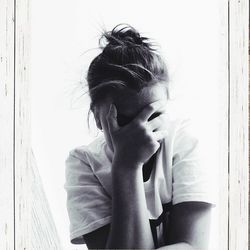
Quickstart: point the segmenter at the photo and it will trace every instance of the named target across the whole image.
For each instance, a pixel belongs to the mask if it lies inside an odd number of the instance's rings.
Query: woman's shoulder
[[[104,146],[106,143],[103,135],[96,138],[88,144],[87,145],[83,145],[77,146],[70,150],[68,155],[67,160],[71,157],[74,157],[79,159],[85,162],[87,161],[87,162],[93,158],[98,158],[102,157],[104,150]]]
[[[104,161],[105,157],[103,153],[103,146],[105,142],[102,137],[98,137],[91,142],[87,145],[78,146],[70,150],[68,155],[65,161],[65,170],[66,182],[65,187],[66,187],[73,183],[77,183],[77,185],[83,184],[87,181],[91,181],[95,182],[96,180],[95,176],[96,168],[100,163]]]

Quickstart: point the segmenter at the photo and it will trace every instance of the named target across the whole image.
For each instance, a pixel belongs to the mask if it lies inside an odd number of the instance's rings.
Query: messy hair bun
[[[111,93],[112,89],[127,87],[136,91],[140,91],[144,87],[157,82],[168,82],[168,72],[165,63],[154,47],[149,38],[141,36],[139,32],[136,29],[129,25],[120,24],[115,26],[112,31],[104,31],[99,40],[99,46],[102,51],[90,64],[87,75],[87,79],[91,101],[91,107],[104,98],[107,94]]]
[[[137,46],[143,46],[149,49],[150,49],[150,44],[145,42],[149,40],[149,39],[145,37],[141,37],[138,31],[137,31],[132,27],[128,25],[119,30],[117,28],[122,24],[118,24],[112,31],[106,32],[103,34],[99,41],[99,42],[104,38],[106,39],[108,43],[107,48],[114,47],[119,47],[126,46],[130,47]]]

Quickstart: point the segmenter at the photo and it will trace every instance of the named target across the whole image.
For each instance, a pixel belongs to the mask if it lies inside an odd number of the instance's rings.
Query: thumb
[[[108,127],[109,127],[110,132],[117,130],[119,127],[117,120],[117,110],[114,104],[111,104],[110,107],[109,112],[107,116]]]

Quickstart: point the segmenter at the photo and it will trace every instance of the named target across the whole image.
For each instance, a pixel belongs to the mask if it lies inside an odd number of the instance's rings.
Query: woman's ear
[[[93,108],[92,111],[94,115],[95,120],[97,128],[101,130],[102,130],[102,125],[100,120],[100,116],[98,110],[95,108]]]

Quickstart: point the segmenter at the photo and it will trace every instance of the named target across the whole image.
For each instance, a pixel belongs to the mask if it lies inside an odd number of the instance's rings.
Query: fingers
[[[167,124],[167,117],[166,113],[164,113],[151,120],[147,122],[147,125],[150,131],[155,131],[161,129],[165,129]]]
[[[168,131],[166,130],[161,130],[153,132],[153,136],[155,140],[159,142],[160,141],[165,138],[168,134]]]
[[[116,131],[119,127],[117,120],[117,112],[116,108],[114,104],[111,104],[110,107],[109,111],[106,118],[107,120],[108,127],[110,132]]]
[[[148,120],[153,113],[158,112],[163,112],[165,111],[166,103],[161,101],[157,101],[149,104],[137,115],[136,120],[144,122]]]

